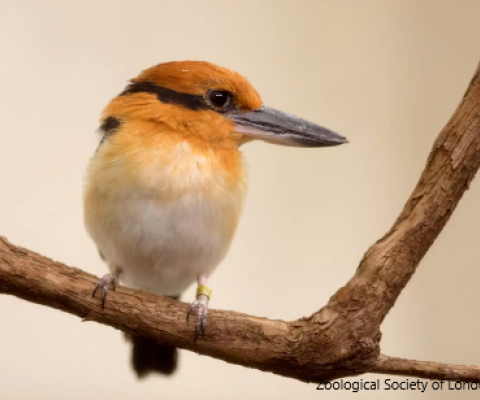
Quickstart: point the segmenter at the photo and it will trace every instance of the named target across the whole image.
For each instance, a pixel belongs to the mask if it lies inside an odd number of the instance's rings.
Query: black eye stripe
[[[158,86],[150,82],[132,82],[127,87],[119,96],[122,96],[135,93],[150,93],[155,94],[162,103],[179,105],[190,110],[212,110],[218,112],[225,112],[225,110],[220,110],[216,109],[214,104],[209,104],[202,96],[189,94],[175,91],[170,89]],[[115,133],[122,123],[117,117],[110,116],[103,121],[98,131],[103,134],[99,145],[105,142],[111,135]],[[216,91],[219,93],[224,93],[229,94],[229,92]]]
[[[114,134],[121,124],[122,124],[120,120],[112,116],[110,116],[103,121],[99,129],[99,131],[102,135],[100,142],[99,146],[100,145],[106,141],[112,134]]]
[[[155,94],[162,103],[179,105],[191,110],[211,109],[211,106],[206,102],[202,96],[178,92],[170,89],[158,86],[150,82],[133,82],[127,86],[127,88],[119,95],[122,96],[134,93],[150,93]]]

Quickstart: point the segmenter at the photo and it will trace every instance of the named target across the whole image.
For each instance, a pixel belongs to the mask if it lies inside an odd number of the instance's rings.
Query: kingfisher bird
[[[264,105],[259,95],[247,79],[234,71],[201,61],[174,61],[160,64],[143,71],[104,109],[100,122],[100,142],[89,164],[84,194],[84,219],[86,228],[111,272],[102,277],[94,288],[93,295],[101,288],[103,308],[109,289],[115,290],[118,281],[126,286],[159,295],[177,298],[195,281],[198,285],[196,296],[186,316],[195,315],[194,339],[204,334],[211,291],[207,284],[208,278],[226,255],[235,233],[247,191],[246,170],[240,146],[255,139],[276,144],[301,147],[326,147],[348,143],[346,138],[324,127]],[[132,364],[139,378],[153,372],[171,374],[177,367],[177,349],[140,337],[132,336],[133,347]]]

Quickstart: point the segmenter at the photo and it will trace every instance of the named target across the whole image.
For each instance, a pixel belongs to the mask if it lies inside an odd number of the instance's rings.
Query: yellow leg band
[[[212,289],[204,285],[199,285],[201,286],[198,286],[196,294],[197,296],[202,295],[203,295],[207,296],[208,300],[210,300],[212,292]]]

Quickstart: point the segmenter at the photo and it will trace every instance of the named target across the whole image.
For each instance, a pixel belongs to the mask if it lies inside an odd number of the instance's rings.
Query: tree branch
[[[410,360],[382,355],[380,355],[375,366],[370,372],[398,375],[411,376],[421,378],[440,380],[455,380],[469,382],[480,382],[480,367],[440,363],[424,361]]]
[[[389,232],[367,251],[352,279],[331,298],[327,305],[309,317],[290,322],[265,319],[229,311],[210,310],[206,336],[193,343],[192,326],[185,324],[187,304],[123,287],[110,294],[106,309],[102,310],[99,299],[91,299],[91,293],[97,278],[80,270],[66,266],[33,252],[13,245],[0,237],[0,293],[11,294],[29,301],[53,307],[78,316],[86,320],[99,322],[130,333],[146,337],[230,362],[310,382],[318,382],[370,372],[407,375],[425,378],[480,381],[480,368],[391,358],[380,354],[380,325],[414,272],[419,263],[445,225],[480,166],[480,64],[463,99],[453,116],[436,140],[421,178],[399,217]]]

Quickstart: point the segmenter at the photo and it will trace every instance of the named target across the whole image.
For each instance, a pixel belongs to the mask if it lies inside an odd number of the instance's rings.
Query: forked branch
[[[480,64],[461,103],[448,123],[436,140],[418,184],[391,230],[367,251],[352,279],[331,298],[327,305],[309,317],[290,322],[260,318],[230,311],[211,310],[205,338],[193,343],[192,326],[185,323],[187,304],[123,287],[110,294],[106,309],[102,310],[99,299],[91,299],[91,293],[97,278],[80,270],[66,266],[33,252],[13,245],[0,237],[0,292],[59,309],[87,320],[99,322],[133,334],[140,335],[226,361],[310,382],[316,382],[372,372],[405,375],[433,379],[448,379],[480,382],[480,367],[453,365],[392,358],[380,354],[380,325],[414,272],[419,263],[447,222],[480,166]]]

